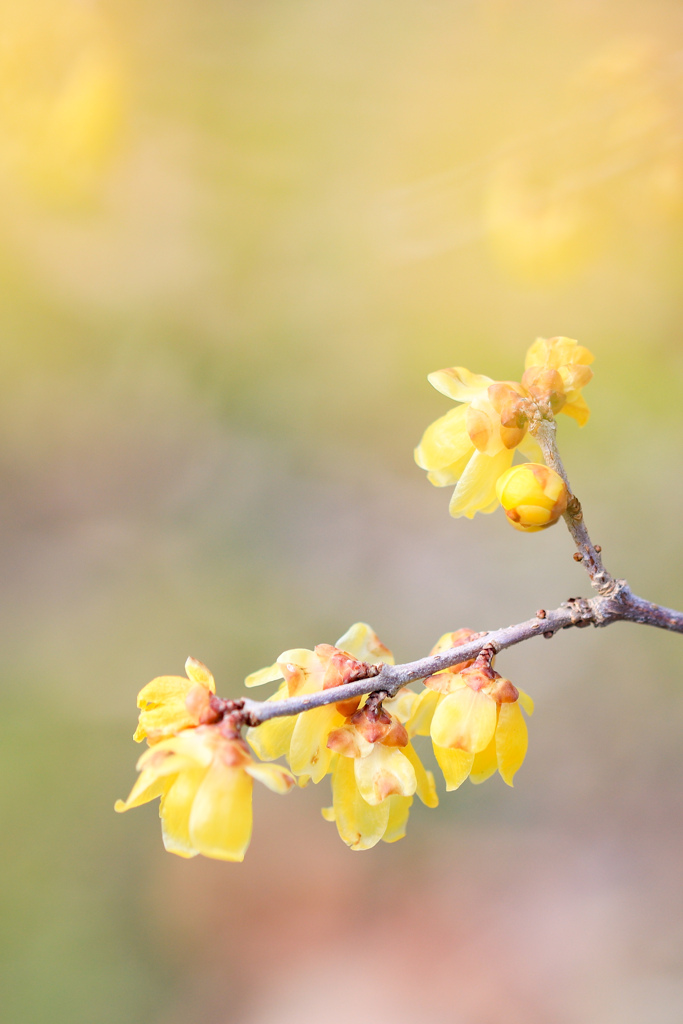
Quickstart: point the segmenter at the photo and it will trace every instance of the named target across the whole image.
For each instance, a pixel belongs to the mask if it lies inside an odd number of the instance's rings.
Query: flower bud
[[[545,465],[527,463],[512,467],[500,476],[496,486],[496,494],[504,509],[507,517],[515,528],[524,532],[535,532],[554,524],[566,510],[568,494],[565,484],[556,472]]]

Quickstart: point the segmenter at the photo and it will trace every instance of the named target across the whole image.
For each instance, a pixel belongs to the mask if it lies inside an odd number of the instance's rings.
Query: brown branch
[[[397,666],[383,665],[379,673],[344,685],[301,696],[296,696],[277,701],[257,701],[247,698],[239,702],[241,706],[240,717],[245,724],[256,725],[276,717],[294,715],[310,709],[381,691],[392,697],[404,685],[424,678],[450,666],[476,657],[484,647],[492,647],[497,652],[538,636],[550,638],[560,630],[591,625],[601,627],[617,621],[629,621],[683,633],[683,613],[653,604],[632,594],[625,580],[613,580],[612,591],[590,599],[572,598],[554,610],[542,610],[533,618],[521,623],[483,634],[467,643],[440,654]]]
[[[556,424],[554,419],[543,417],[530,424],[530,430],[540,445],[547,465],[561,476],[566,486],[569,496],[567,507],[563,517],[577,548],[576,560],[582,562],[588,573],[592,586],[601,596],[616,596],[626,582],[615,579],[604,567],[601,556],[601,547],[593,544],[584,521],[582,507],[578,498],[574,495],[556,444]]]

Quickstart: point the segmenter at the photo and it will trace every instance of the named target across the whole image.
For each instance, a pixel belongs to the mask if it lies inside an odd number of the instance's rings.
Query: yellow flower
[[[588,421],[590,411],[580,391],[591,380],[593,375],[589,365],[595,357],[589,350],[572,339],[561,337],[555,337],[548,339],[538,338],[527,351],[522,384],[535,400],[549,401],[553,412],[561,411],[572,417],[582,426]]]
[[[115,810],[122,812],[159,797],[163,842],[168,851],[184,857],[204,856],[231,861],[242,861],[250,840],[252,828],[252,790],[254,777],[279,794],[287,792],[295,782],[291,773],[281,766],[260,764],[253,760],[245,742],[233,734],[226,733],[221,726],[208,725],[184,730],[178,735],[162,740],[143,753],[137,764],[140,775],[126,801],[116,801]]]
[[[188,658],[185,665],[187,677],[164,676],[155,678],[140,691],[137,703],[140,710],[139,723],[133,738],[138,742],[146,738],[151,745],[184,729],[194,727],[205,721],[211,721],[210,698],[215,692],[215,683],[212,675],[202,663],[193,658]]]
[[[334,755],[331,767],[333,806],[322,810],[325,819],[336,823],[340,837],[353,850],[369,849],[379,841],[394,842],[404,837],[410,808],[415,792],[428,807],[437,807],[438,800],[432,774],[426,771],[408,738],[407,732],[396,716],[384,710],[366,706],[347,718],[343,726],[330,734],[328,744]]]
[[[366,623],[355,623],[337,642],[335,646],[324,644],[316,646],[315,650],[297,649],[284,652],[275,664],[246,678],[245,685],[250,686],[285,678],[271,700],[279,700],[289,696],[309,694],[342,684],[357,676],[365,664],[394,663],[393,656]],[[333,752],[326,745],[330,733],[344,724],[346,716],[356,710],[362,698],[314,708],[295,716],[275,718],[248,730],[246,738],[259,757],[267,761],[286,755],[292,771],[298,776],[319,782],[329,770]]]
[[[523,762],[528,743],[526,724],[521,714],[520,704],[529,715],[533,712],[533,700],[487,665],[471,660],[456,664],[424,680],[426,689],[417,698],[412,715],[406,726],[410,735],[431,735],[435,756],[444,775],[448,792],[456,789],[469,777],[472,782],[482,782],[498,769],[505,782],[512,786],[514,775]],[[468,642],[476,635],[470,629],[443,635],[431,653],[436,654]]]
[[[498,479],[496,493],[512,526],[523,532],[535,532],[545,529],[557,522],[566,509],[568,498],[567,488],[559,474],[545,465],[528,463],[512,467]]]
[[[529,395],[523,386],[514,382],[497,382],[486,376],[474,374],[462,366],[431,373],[428,380],[440,392],[462,404],[431,424],[415,451],[415,459],[419,466],[428,471],[428,479],[436,486],[456,485],[449,507],[450,514],[455,517],[464,516],[471,518],[478,512],[493,512],[499,503],[495,490],[497,480],[512,464],[514,453],[517,449],[529,459],[540,462],[542,454],[537,442],[526,432],[531,408]]]

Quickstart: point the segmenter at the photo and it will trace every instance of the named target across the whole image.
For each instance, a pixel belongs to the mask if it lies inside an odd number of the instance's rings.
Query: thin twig
[[[683,613],[648,602],[632,594],[625,580],[618,580],[611,592],[589,599],[575,598],[524,622],[481,635],[477,638],[440,654],[397,666],[383,665],[378,675],[302,696],[296,696],[277,701],[257,701],[247,698],[240,702],[242,719],[252,726],[276,717],[294,715],[313,708],[343,701],[381,690],[392,696],[405,684],[422,679],[453,665],[476,657],[484,647],[490,646],[499,651],[538,636],[550,638],[559,630],[590,625],[602,627],[617,621],[630,621],[668,630],[683,633]]]
[[[567,507],[563,517],[577,548],[578,556],[577,561],[581,561],[588,572],[592,586],[601,596],[615,596],[625,583],[614,578],[604,567],[601,556],[601,548],[593,544],[584,521],[581,503],[573,493],[570,483],[556,444],[556,424],[554,420],[544,417],[531,424],[530,429],[541,447],[547,465],[561,476],[566,486],[569,496]]]

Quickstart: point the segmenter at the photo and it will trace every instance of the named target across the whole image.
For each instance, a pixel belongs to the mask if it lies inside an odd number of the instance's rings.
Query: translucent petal
[[[433,742],[439,746],[465,750],[474,754],[486,748],[494,733],[496,726],[496,702],[485,692],[472,690],[469,686],[465,686],[444,697],[435,712],[430,730]]]
[[[424,736],[429,735],[433,716],[442,695],[432,689],[426,688],[417,696],[412,713],[406,724],[406,728],[410,736],[419,735]]]
[[[215,694],[215,683],[213,675],[203,663],[194,658],[190,657],[186,661],[185,667],[188,677],[194,684],[203,686]]]
[[[189,833],[192,846],[205,856],[228,861],[242,861],[251,837],[252,825],[252,777],[241,768],[226,766],[220,758],[215,758],[198,789],[193,802],[189,822]]]
[[[152,740],[171,735],[176,732],[197,725],[197,719],[188,711],[184,699],[171,699],[165,704],[155,707],[151,707],[140,711],[138,726],[133,738],[138,742],[147,736]],[[190,688],[195,685],[191,683]]]
[[[252,687],[261,685],[270,682],[282,679],[282,671],[279,664],[277,663],[254,672],[247,676],[244,681],[245,687]]]
[[[335,647],[349,654],[357,660],[371,664],[376,664],[383,662],[394,665],[394,658],[392,652],[380,641],[377,635],[367,623],[356,622],[335,642]]]
[[[137,702],[138,708],[146,708],[164,704],[170,701],[183,701],[195,683],[186,677],[163,676],[154,679],[139,691]]]
[[[327,746],[328,737],[332,731],[343,726],[345,720],[336,709],[334,705],[327,705],[303,712],[297,717],[290,744],[289,761],[292,771],[298,775],[309,774],[313,783],[318,783],[328,771],[332,752]]]
[[[439,487],[451,486],[457,483],[464,471],[475,450],[473,447],[470,451],[460,459],[450,465],[440,469],[428,472],[427,478],[432,485]]]
[[[434,372],[428,375],[429,382],[441,393],[459,402],[470,402],[480,393],[487,390],[494,381],[485,375],[476,374],[463,367],[453,367]]]
[[[164,794],[173,782],[173,774],[161,774],[150,770],[142,772],[136,781],[126,801],[117,800],[115,804],[115,811],[121,813],[150,801]]]
[[[407,824],[410,808],[413,802],[413,797],[391,796],[388,801],[390,806],[389,811],[389,816],[386,830],[382,838],[384,842],[391,843],[395,842],[405,837]]]
[[[495,737],[499,772],[506,783],[513,786],[513,777],[524,761],[528,745],[528,734],[527,727],[518,702],[501,704],[498,724]]]
[[[433,747],[435,756],[444,776],[447,791],[452,791],[458,788],[468,777],[475,755],[465,751],[446,748],[434,744]]]
[[[207,773],[207,769],[194,768],[180,773],[173,784],[162,797],[159,811],[162,824],[162,836],[165,848],[170,852],[186,857],[196,856],[199,852],[190,839],[189,824],[193,801],[199,788]]]
[[[416,779],[416,794],[425,805],[431,808],[438,806],[438,798],[433,774],[426,770],[412,744],[410,743],[402,750],[414,768]]]
[[[384,709],[390,714],[394,716],[404,725],[411,717],[417,700],[419,695],[413,691],[404,687],[392,698],[388,699],[383,702]]]
[[[279,765],[268,764],[253,762],[249,765],[245,766],[245,771],[255,779],[263,784],[273,791],[279,794],[287,793],[295,783],[295,778],[287,769]]]
[[[519,699],[519,703],[525,712],[530,716],[533,714],[535,705],[533,699],[524,691],[518,687]]]
[[[335,816],[334,807],[321,807],[321,813],[323,817],[326,821],[333,822],[336,820]]]
[[[435,421],[426,429],[418,446],[415,450],[415,460],[423,470],[440,470],[470,455],[474,447],[467,431],[466,418],[468,406],[462,406],[451,410]]]
[[[398,747],[387,747],[377,742],[370,754],[366,757],[353,759],[356,782],[362,797],[371,805],[376,805],[393,795],[411,796],[415,793],[417,786],[416,773],[410,761]]]
[[[296,721],[296,716],[279,716],[268,720],[255,727],[249,728],[244,736],[259,758],[264,761],[270,761],[289,754],[292,735]],[[288,697],[288,687],[286,683],[282,683],[275,694],[268,698],[268,702],[275,702]]]
[[[494,734],[486,748],[475,755],[469,778],[472,783],[477,784],[483,783],[495,773],[498,767],[496,748],[496,735]]]
[[[383,837],[388,824],[390,809],[390,800],[385,800],[377,805],[372,806],[363,799],[356,784],[353,759],[340,757],[333,772],[333,805],[336,823],[340,837],[352,850],[362,850],[371,848]]]
[[[449,507],[450,514],[455,517],[464,516],[471,518],[479,511],[490,506],[496,501],[495,486],[499,476],[512,465],[514,450],[503,449],[499,454],[493,457],[477,452],[471,458],[454,492]]]
[[[586,402],[579,393],[572,400],[567,402],[560,411],[568,415],[573,418],[578,422],[579,426],[583,426],[588,420],[590,416],[590,410]]]

